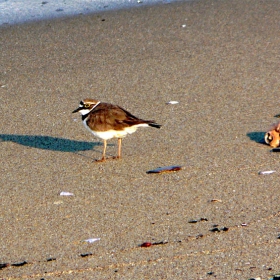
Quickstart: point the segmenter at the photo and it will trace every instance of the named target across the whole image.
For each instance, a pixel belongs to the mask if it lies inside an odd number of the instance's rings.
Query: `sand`
[[[259,277],[266,279],[279,272],[280,233],[279,218],[279,153],[273,153],[263,140],[264,134],[277,119],[279,89],[280,1],[206,0],[202,1],[176,3],[55,20],[1,28],[1,74],[0,79],[1,137],[1,193],[0,197],[1,227],[0,263],[10,265],[0,270],[0,279],[243,279]],[[135,115],[145,119],[154,119],[162,125],[162,129],[144,128],[123,140],[123,159],[99,164],[93,162],[102,155],[102,143],[84,129],[79,115],[70,114],[86,96],[120,105]],[[177,172],[162,174],[145,174],[150,169],[170,165],[182,165],[183,169]],[[117,140],[110,140],[107,155],[115,155],[117,151]],[[144,248],[138,246],[145,242],[166,243]],[[272,175],[259,175],[258,171],[277,170]],[[59,196],[62,191],[72,192],[74,196]],[[83,242],[89,238],[101,238],[93,243]],[[173,105],[165,105],[171,100],[180,102]],[[12,267],[23,262],[28,264]]]

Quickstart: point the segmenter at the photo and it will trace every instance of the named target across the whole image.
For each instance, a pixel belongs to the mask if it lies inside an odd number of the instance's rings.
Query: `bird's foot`
[[[112,159],[121,159],[121,157],[119,156],[113,156]]]
[[[96,159],[95,162],[98,163],[105,162],[107,160],[114,160],[122,158],[119,156],[113,156],[111,157],[106,157],[108,158],[103,157],[100,159]]]
[[[100,159],[96,159],[95,162],[98,163],[104,162],[107,160],[105,159],[107,158],[103,157]]]

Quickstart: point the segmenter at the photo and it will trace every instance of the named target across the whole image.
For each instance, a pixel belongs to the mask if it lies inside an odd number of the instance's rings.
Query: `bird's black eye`
[[[89,108],[90,106],[90,104],[84,104],[85,109],[86,108]]]

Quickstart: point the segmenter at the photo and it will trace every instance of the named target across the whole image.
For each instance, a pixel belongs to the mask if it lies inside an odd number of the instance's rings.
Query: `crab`
[[[272,147],[275,148],[280,146],[280,122],[274,126],[271,130],[266,133],[264,139],[265,137],[265,142]]]

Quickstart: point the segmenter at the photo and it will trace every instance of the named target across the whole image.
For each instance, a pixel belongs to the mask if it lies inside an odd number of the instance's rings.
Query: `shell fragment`
[[[100,240],[100,238],[92,238],[88,239],[84,240],[84,241],[89,243],[93,243]]]
[[[165,104],[171,104],[172,105],[180,103],[177,101],[170,101]]]
[[[175,166],[169,166],[161,167],[151,170],[150,170],[145,173],[150,174],[157,173],[172,172],[178,171],[182,169],[182,166],[178,166],[174,165]]]
[[[269,170],[267,171],[261,171],[257,174],[262,175],[267,175],[277,172],[274,170]]]
[[[65,192],[63,190],[60,194],[60,196],[73,196],[74,194],[69,192]]]

